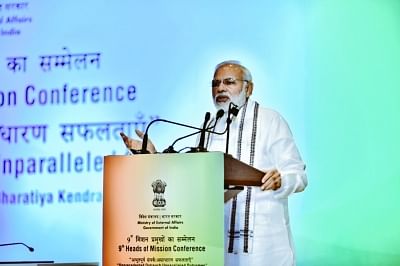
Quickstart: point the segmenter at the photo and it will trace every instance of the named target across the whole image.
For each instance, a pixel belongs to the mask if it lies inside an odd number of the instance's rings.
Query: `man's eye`
[[[224,84],[229,85],[235,84],[235,80],[231,79],[225,79],[224,82]]]

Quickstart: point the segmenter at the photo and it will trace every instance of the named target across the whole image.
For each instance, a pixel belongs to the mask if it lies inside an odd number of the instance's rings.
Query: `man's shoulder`
[[[255,103],[257,103],[259,107],[257,112],[265,118],[276,119],[278,119],[282,118],[281,114],[276,110],[269,107],[262,106],[255,101]]]

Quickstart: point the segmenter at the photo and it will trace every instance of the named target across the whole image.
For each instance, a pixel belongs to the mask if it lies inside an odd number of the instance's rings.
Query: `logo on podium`
[[[166,205],[166,201],[164,197],[165,187],[167,186],[166,182],[163,181],[159,179],[156,179],[152,184],[154,194],[154,198],[152,202],[153,206],[156,207],[163,207]]]

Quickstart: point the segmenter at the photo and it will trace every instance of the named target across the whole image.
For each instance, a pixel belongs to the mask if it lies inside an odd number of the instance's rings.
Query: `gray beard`
[[[214,104],[217,110],[222,109],[226,112],[228,111],[230,102],[234,103],[235,104],[240,108],[245,104],[247,99],[245,90],[244,87],[238,95],[232,95],[228,93],[225,93],[217,94],[214,99]],[[229,101],[222,103],[217,103],[216,100],[217,96],[221,96],[222,95],[227,96],[231,99]]]

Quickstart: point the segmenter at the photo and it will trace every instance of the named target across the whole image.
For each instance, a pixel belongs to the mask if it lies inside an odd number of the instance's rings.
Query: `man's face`
[[[245,103],[246,99],[246,93],[245,89],[248,81],[244,81],[242,68],[234,65],[225,65],[216,70],[214,75],[212,87],[212,94],[215,106],[219,109],[221,108],[227,110],[231,101],[240,107]]]

